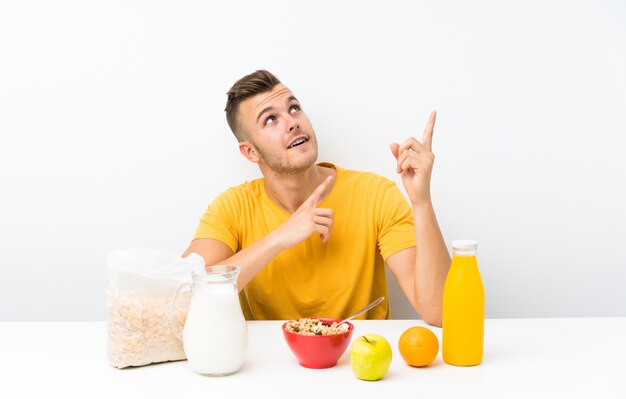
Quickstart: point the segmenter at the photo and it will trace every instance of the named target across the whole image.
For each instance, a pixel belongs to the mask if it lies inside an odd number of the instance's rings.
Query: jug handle
[[[181,341],[183,340],[182,333],[182,328],[176,325],[174,318],[175,313],[174,310],[178,301],[178,298],[181,292],[187,287],[191,292],[191,284],[183,284],[179,286],[174,294],[170,304],[168,317],[171,330],[176,337]]]

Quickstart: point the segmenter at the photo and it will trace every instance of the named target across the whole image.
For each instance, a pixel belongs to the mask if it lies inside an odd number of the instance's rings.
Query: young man
[[[389,267],[415,311],[428,323],[441,326],[442,288],[451,261],[439,228],[430,198],[430,178],[434,159],[431,146],[436,113],[431,114],[421,143],[412,137],[401,144],[393,143],[391,149],[410,200],[410,207],[393,181],[370,173],[347,170],[329,163],[316,164],[318,149],[314,130],[300,103],[291,91],[269,72],[261,70],[241,78],[229,91],[226,112],[229,125],[238,141],[241,154],[251,162],[258,164],[263,178],[231,188],[217,197],[202,216],[194,238],[184,255],[194,252],[203,256],[207,264],[233,264],[242,267],[238,282],[242,307],[247,319],[290,319],[302,317],[346,317],[380,296],[388,297],[385,270],[385,264]],[[366,318],[390,318],[389,305],[387,300],[368,312]]]

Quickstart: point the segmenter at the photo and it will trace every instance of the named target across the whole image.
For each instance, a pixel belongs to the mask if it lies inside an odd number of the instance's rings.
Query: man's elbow
[[[423,317],[423,321],[430,325],[441,328],[442,326],[442,320],[441,316],[431,316],[427,317]]]
[[[442,327],[442,315],[441,308],[437,307],[434,307],[427,310],[420,312],[420,316],[421,316],[423,321],[430,325],[437,327]]]

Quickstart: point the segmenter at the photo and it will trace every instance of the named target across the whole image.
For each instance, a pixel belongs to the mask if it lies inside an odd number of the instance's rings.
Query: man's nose
[[[286,119],[287,123],[288,133],[292,133],[295,130],[299,129],[299,123],[290,115],[288,115]]]

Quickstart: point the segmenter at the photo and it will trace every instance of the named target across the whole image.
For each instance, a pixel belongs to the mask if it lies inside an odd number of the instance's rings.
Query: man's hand
[[[432,141],[434,126],[436,119],[436,112],[433,111],[426,126],[421,143],[413,137],[411,137],[401,144],[393,143],[390,146],[391,150],[397,161],[397,173],[402,173],[402,182],[408,194],[413,208],[414,206],[430,202],[430,182],[434,158],[432,151]]]
[[[319,233],[322,242],[327,242],[331,233],[333,224],[333,210],[326,208],[316,208],[319,204],[331,187],[332,178],[330,175],[321,183],[305,201],[291,216],[289,219],[272,232],[279,240],[280,246],[285,249],[292,247],[302,242],[315,233]]]

